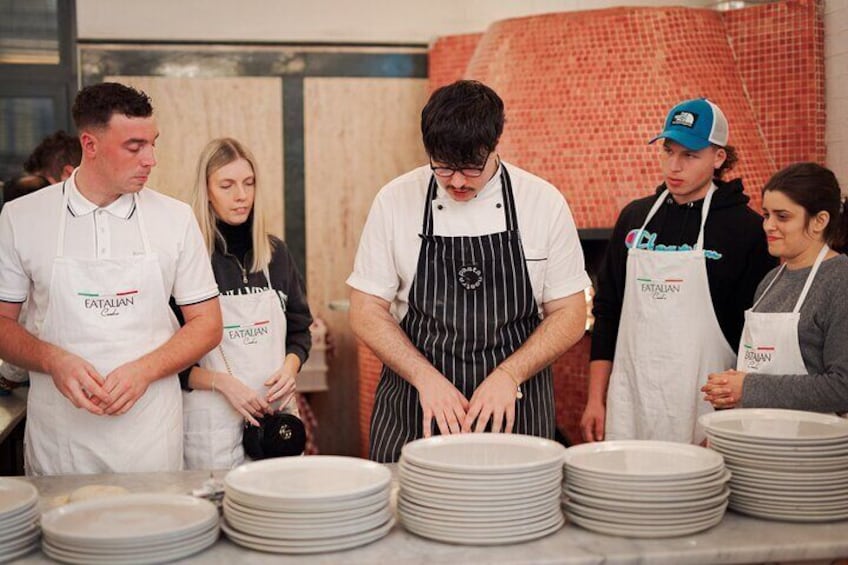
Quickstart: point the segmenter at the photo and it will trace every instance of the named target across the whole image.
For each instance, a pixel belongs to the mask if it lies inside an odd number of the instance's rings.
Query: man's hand
[[[423,378],[421,383],[417,385],[419,400],[423,413],[423,433],[425,438],[431,436],[432,421],[435,419],[439,430],[442,435],[459,434],[468,409],[468,401],[453,384],[441,375],[439,378]]]
[[[515,418],[515,404],[517,396],[517,384],[506,371],[496,368],[477,388],[472,396],[466,416],[462,425],[462,432],[471,432],[473,427],[473,432],[483,432],[491,419],[492,423],[491,431],[496,433],[500,432],[511,433],[513,429]]]
[[[255,426],[259,426],[258,418],[272,411],[270,404],[259,394],[236,377],[225,373],[215,373],[215,379],[216,389],[222,393],[231,405],[250,423]]]
[[[137,361],[119,366],[106,376],[104,388],[113,401],[104,407],[105,413],[109,415],[120,415],[128,412],[146,391],[151,382],[148,372],[144,370]]]
[[[270,387],[265,398],[269,404],[281,399],[281,407],[287,406],[293,397],[296,391],[296,383],[294,375],[283,365],[276,371],[265,381],[264,385]]]
[[[603,441],[605,433],[605,407],[602,403],[594,402],[588,402],[581,417],[580,426],[584,441],[588,442]]]
[[[101,415],[105,413],[103,406],[107,406],[111,403],[113,398],[103,385],[105,380],[92,365],[80,357],[65,351],[59,351],[46,365],[57,389],[78,408],[82,408],[96,415]]]

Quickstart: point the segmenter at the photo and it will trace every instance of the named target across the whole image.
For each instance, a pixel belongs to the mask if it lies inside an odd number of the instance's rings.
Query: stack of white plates
[[[400,489],[398,499],[398,514],[406,529],[421,536],[445,542],[465,544],[503,544],[521,542],[545,536],[559,529],[564,521],[560,506],[560,493],[564,447],[554,441],[523,435],[486,433],[439,436],[415,441],[403,446],[399,469]]]
[[[186,495],[172,494],[130,494],[71,503],[45,513],[41,520],[44,553],[57,561],[82,564],[97,563],[122,565],[165,562],[180,559],[201,551],[215,543],[219,534],[219,518],[216,506],[209,501]]]
[[[390,503],[391,473],[387,467],[373,462],[355,458],[332,456],[307,456],[271,459],[245,464],[228,473],[225,479],[224,516],[226,521],[222,528],[232,541],[247,548],[274,553],[304,554],[343,550],[367,544],[386,536],[394,522]]]
[[[38,498],[37,490],[29,483],[19,480],[2,477],[0,481],[0,562],[9,561],[24,555],[37,547],[39,534],[37,504]]]
[[[593,531],[618,536],[654,538],[688,535],[713,527],[720,522],[726,509],[729,490],[726,484],[731,477],[720,455],[708,449],[696,446],[669,442],[628,440],[587,443],[566,450],[564,491],[566,514],[571,522]]]
[[[699,420],[706,430],[710,447],[722,454],[732,474],[730,508],[743,513],[769,519],[804,522],[821,522],[848,518],[848,421],[833,415],[810,412],[773,409],[731,409],[704,415]]]

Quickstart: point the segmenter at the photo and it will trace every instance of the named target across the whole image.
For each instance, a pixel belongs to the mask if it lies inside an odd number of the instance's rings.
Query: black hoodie
[[[762,225],[762,218],[747,206],[749,199],[744,193],[741,179],[735,179],[729,182],[715,181],[718,189],[713,196],[704,234],[704,248],[707,255],[707,274],[713,308],[722,331],[731,348],[736,352],[744,320],[744,310],[751,306],[756,287],[766,273],[777,264],[777,260],[769,255]],[[591,360],[613,360],[624,294],[627,251],[626,239],[629,233],[640,228],[657,197],[666,188],[664,184],[658,187],[654,195],[633,201],[623,209],[614,227],[605,258],[598,275],[593,311],[595,321],[592,335]],[[685,245],[690,249],[696,242],[700,226],[703,199],[680,205],[668,196],[648,225],[639,246],[643,248],[671,251]]]

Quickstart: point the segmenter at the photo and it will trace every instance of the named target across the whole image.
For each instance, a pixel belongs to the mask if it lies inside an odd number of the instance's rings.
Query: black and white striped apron
[[[509,174],[501,165],[501,182],[507,231],[480,236],[445,237],[433,235],[432,201],[437,197],[436,177],[431,177],[424,209],[422,242],[415,277],[411,286],[407,312],[400,325],[415,347],[468,399],[494,368],[522,345],[540,323],[520,236]],[[423,436],[423,414],[416,389],[385,365],[376,393],[370,431],[370,458],[381,463],[398,461],[403,444]],[[516,401],[514,432],[550,438],[554,436],[554,406],[551,370],[546,368],[522,385],[523,398]],[[433,422],[434,434],[439,431]]]

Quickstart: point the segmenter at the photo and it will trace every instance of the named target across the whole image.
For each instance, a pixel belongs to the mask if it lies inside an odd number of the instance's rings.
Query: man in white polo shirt
[[[209,352],[219,341],[222,330],[217,288],[200,234],[189,206],[144,187],[155,161],[154,146],[159,133],[147,95],[117,83],[103,83],[82,89],[72,109],[83,151],[82,163],[69,179],[6,205],[0,218],[0,357],[31,371],[25,444],[25,464],[28,475],[179,470],[182,465],[182,417],[180,388],[176,373]],[[168,305],[171,295],[181,308],[187,323],[180,329]],[[30,306],[26,329],[17,322],[20,306],[29,296]]]
[[[378,461],[397,461],[404,443],[423,436],[492,430],[554,438],[554,403],[550,364],[584,335],[586,316],[584,289],[590,285],[575,225],[564,197],[552,184],[501,160],[496,149],[504,126],[504,103],[492,89],[476,81],[458,81],[435,91],[421,113],[422,140],[431,162],[386,184],[375,199],[366,223],[348,285],[352,287],[350,321],[355,332],[383,361],[384,367],[375,398],[370,437],[370,457]]]

